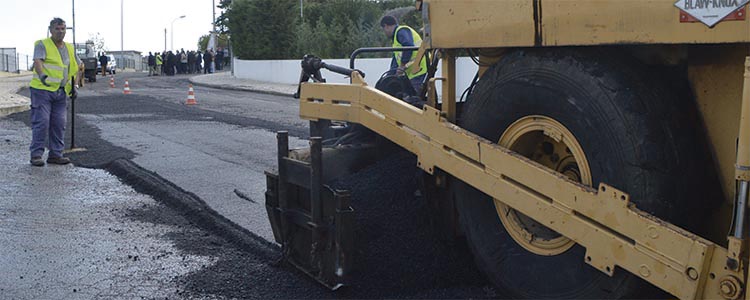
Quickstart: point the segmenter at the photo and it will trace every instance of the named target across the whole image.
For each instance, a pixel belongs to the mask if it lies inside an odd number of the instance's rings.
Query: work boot
[[[47,163],[54,164],[63,165],[68,164],[71,162],[69,158],[65,157],[50,157],[47,159]]]
[[[37,157],[32,157],[30,161],[31,165],[36,166],[44,166],[45,164],[44,160],[40,157],[36,156]]]

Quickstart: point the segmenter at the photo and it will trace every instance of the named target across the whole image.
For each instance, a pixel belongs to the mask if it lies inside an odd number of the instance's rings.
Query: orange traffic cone
[[[127,94],[131,94],[130,87],[129,88],[129,83],[126,79],[125,81],[124,89],[123,93],[127,95]]]
[[[110,80],[109,85],[110,83],[110,88],[115,88],[115,86],[114,79],[112,75],[110,75]]]
[[[188,96],[186,101],[186,105],[193,105],[197,104],[196,100],[195,99],[194,90],[192,84],[190,84],[189,87]]]

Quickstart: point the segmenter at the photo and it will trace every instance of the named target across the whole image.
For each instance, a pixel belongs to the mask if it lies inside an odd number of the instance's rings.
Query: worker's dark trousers
[[[44,153],[45,142],[49,136],[49,157],[62,157],[62,152],[64,148],[64,134],[66,123],[66,95],[63,87],[54,92],[32,88],[30,88],[31,96],[31,115],[32,141],[30,147],[30,151],[31,157],[41,157]]]

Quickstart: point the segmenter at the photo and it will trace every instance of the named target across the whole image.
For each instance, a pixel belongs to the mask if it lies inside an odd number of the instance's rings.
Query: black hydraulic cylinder
[[[336,73],[351,77],[353,72],[355,71],[359,73],[363,77],[367,76],[366,75],[363,71],[355,69],[351,69],[334,65],[328,64],[324,62],[321,62],[321,66],[324,68]]]

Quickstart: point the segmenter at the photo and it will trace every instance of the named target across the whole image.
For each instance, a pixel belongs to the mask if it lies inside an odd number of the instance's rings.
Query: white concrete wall
[[[298,84],[301,68],[301,60],[242,60],[234,59],[234,75],[238,78],[248,79],[268,82],[288,84]],[[366,75],[365,79],[369,85],[374,86],[382,74],[387,71],[390,65],[390,59],[384,58],[376,59],[357,59],[355,62],[355,68],[362,70]],[[457,60],[457,97],[459,97],[470,84],[479,67],[468,57],[462,57]],[[349,83],[349,79],[341,75],[326,70],[322,70],[322,76],[330,83]],[[349,66],[349,59],[323,59],[326,63],[345,67]],[[441,77],[441,69],[439,66],[436,77]],[[441,93],[440,84],[438,81],[438,93]]]

